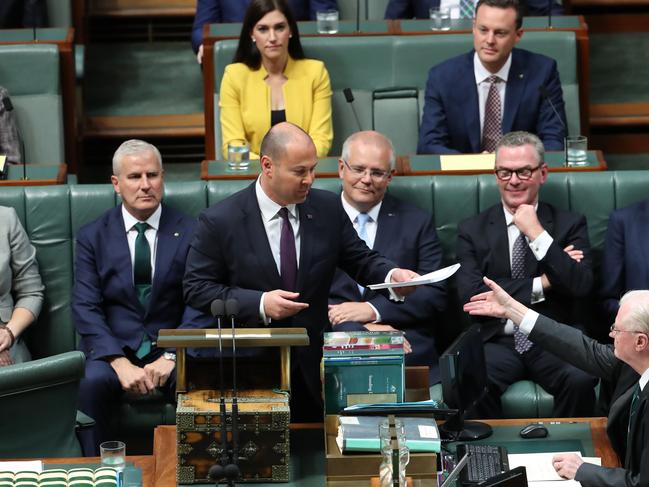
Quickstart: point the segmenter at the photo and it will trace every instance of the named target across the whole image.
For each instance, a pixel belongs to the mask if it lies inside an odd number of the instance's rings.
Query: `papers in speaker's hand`
[[[392,289],[404,287],[416,286],[430,284],[448,279],[450,277],[460,268],[460,264],[458,263],[418,277],[408,281],[395,283],[387,283],[373,284],[368,286],[371,290]]]

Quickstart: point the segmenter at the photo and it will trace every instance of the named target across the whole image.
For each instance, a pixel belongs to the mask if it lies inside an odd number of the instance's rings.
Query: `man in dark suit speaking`
[[[302,326],[308,329],[310,346],[293,348],[291,383],[291,408],[293,421],[322,420],[322,405],[319,372],[323,332],[328,326],[327,310],[329,290],[336,268],[341,267],[358,282],[365,284],[382,282],[388,279],[395,282],[406,281],[418,274],[411,271],[396,268],[394,264],[368,248],[357,235],[335,194],[310,188],[315,178],[316,152],[313,142],[303,130],[291,123],[276,124],[266,135],[261,144],[261,174],[256,182],[203,212],[188,255],[184,286],[186,301],[198,309],[208,310],[213,299],[237,299],[239,303],[238,323],[242,325]]]
[[[553,457],[553,466],[562,477],[579,481],[585,486],[636,487],[649,485],[649,413],[648,408],[649,395],[649,291],[630,291],[621,300],[620,307],[609,335],[615,340],[613,345],[600,344],[573,327],[564,325],[537,313],[518,302],[492,280],[485,278],[484,283],[492,290],[475,296],[464,306],[464,310],[473,315],[481,315],[512,320],[530,340],[564,360],[611,383],[615,387],[608,416],[607,433],[614,449],[623,464],[623,468],[608,468],[585,463],[578,455],[569,453],[558,454]]]
[[[548,177],[548,169],[543,159],[543,144],[535,135],[524,132],[512,132],[501,139],[496,150],[495,177],[502,201],[458,225],[457,259],[462,264],[456,276],[461,303],[485,289],[482,278],[487,273],[517,299],[538,311],[561,321],[571,320],[575,303],[590,292],[593,282],[592,260],[585,217],[539,201],[539,190]],[[514,325],[496,320],[483,320],[482,331],[490,392],[478,406],[479,417],[501,417],[500,396],[512,383],[524,379],[534,380],[554,396],[554,415],[560,417],[592,415],[595,379],[540,348],[522,340]]]
[[[546,150],[563,150],[566,127],[562,90],[556,60],[528,51],[514,48],[523,35],[520,7],[517,0],[479,0],[473,27],[474,50],[447,60],[431,68],[426,86],[425,103],[421,124],[417,153],[425,154],[468,153],[493,152],[500,135],[512,131],[526,131],[536,134],[542,140]]]
[[[395,163],[395,154],[390,140],[378,132],[364,131],[353,134],[344,142],[339,163],[339,172],[343,189],[340,202],[360,237],[373,249],[393,260],[399,265],[413,269],[423,275],[441,268],[442,251],[431,214],[389,194],[388,189]],[[395,303],[380,293],[360,286],[342,271],[338,269],[331,289],[329,315],[334,331],[388,331],[397,329],[404,331],[411,350],[405,357],[406,365],[424,365],[429,367],[430,384],[439,382],[438,356],[434,336],[438,316],[446,307],[446,290],[443,282],[420,287],[403,303]]]

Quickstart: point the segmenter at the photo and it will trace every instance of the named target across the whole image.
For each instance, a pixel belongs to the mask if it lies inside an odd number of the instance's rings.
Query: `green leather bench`
[[[44,308],[38,322],[27,331],[26,339],[35,359],[46,357],[75,349],[76,336],[70,313],[70,295],[73,279],[74,237],[80,226],[96,218],[119,201],[110,185],[71,185],[28,187],[4,187],[0,192],[0,205],[11,206],[15,208],[37,251],[40,269],[46,289]],[[619,172],[552,173],[541,193],[541,198],[560,207],[584,213],[588,219],[590,236],[596,262],[600,259],[608,218],[611,211],[647,197],[646,189],[649,184],[649,171],[623,171]],[[434,213],[446,263],[454,262],[457,223],[499,201],[493,175],[474,176],[402,176],[394,178],[389,190],[396,196]],[[165,201],[195,217],[203,209],[249,184],[243,180],[167,183]],[[155,397],[142,400],[126,399],[120,411],[116,411],[116,424],[133,436],[149,435],[156,424],[174,423],[174,404],[165,404]],[[540,390],[531,383],[518,383],[507,394],[504,405],[506,413],[513,417],[547,416],[552,409]],[[456,299],[451,292],[449,310],[436,330],[451,338],[460,332],[466,321]],[[339,181],[332,178],[316,180],[315,186],[339,192]]]
[[[8,89],[15,109],[20,132],[24,142],[25,161],[30,164],[58,164],[66,161],[65,154],[62,91],[60,79],[59,51],[56,45],[46,44],[0,45],[0,83]]]
[[[342,143],[348,135],[358,130],[353,112],[343,93],[343,89],[351,88],[355,98],[354,105],[362,127],[380,130],[392,139],[398,154],[414,154],[416,150],[419,124],[424,105],[425,87],[429,68],[451,57],[467,52],[473,46],[471,34],[432,35],[303,37],[302,42],[307,57],[323,60],[329,72],[333,91],[332,109],[333,113],[334,139],[330,155],[340,155]],[[565,99],[569,133],[574,134],[581,133],[577,63],[577,44],[574,32],[564,31],[525,32],[519,47],[547,55],[557,60]],[[214,43],[214,83],[212,87],[213,100],[205,100],[206,111],[206,156],[208,160],[218,159],[214,147],[222,147],[219,117],[219,89],[224,69],[232,61],[237,40],[222,40]]]

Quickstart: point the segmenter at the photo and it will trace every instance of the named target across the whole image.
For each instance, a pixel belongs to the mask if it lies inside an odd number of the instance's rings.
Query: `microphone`
[[[362,127],[360,122],[353,102],[354,102],[354,97],[351,88],[344,88],[343,93],[345,97],[347,103],[349,103],[353,112],[358,128],[359,131],[362,131]]]
[[[235,318],[239,312],[239,302],[235,299],[228,299],[225,303],[225,311],[231,322],[232,338],[232,381],[233,385],[231,414],[232,434],[232,462],[225,467],[225,475],[229,485],[235,485],[236,481],[240,475],[240,470],[238,466],[238,417],[237,388],[236,373],[236,350],[235,327]]]
[[[227,430],[226,426],[227,418],[226,407],[224,393],[223,350],[222,343],[222,325],[221,321],[224,316],[224,302],[220,299],[215,299],[211,304],[210,309],[212,315],[216,320],[218,331],[219,359],[219,375],[220,397],[220,429],[221,451],[220,461],[211,466],[208,472],[208,476],[218,484],[219,480],[225,477],[225,467],[228,463],[227,446]]]
[[[548,0],[548,28],[550,29],[554,28],[552,26],[552,11],[553,1],[555,0]]]
[[[360,0],[356,0],[356,32],[360,32]]]
[[[544,85],[541,85],[537,88],[540,94],[543,99],[547,100],[553,111],[556,117],[564,129],[568,136],[568,129],[562,118],[559,114],[554,104],[551,99],[550,94],[547,89]]]

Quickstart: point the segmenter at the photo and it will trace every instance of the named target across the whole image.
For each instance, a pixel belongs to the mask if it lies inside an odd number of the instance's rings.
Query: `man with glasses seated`
[[[537,136],[524,132],[512,132],[501,138],[496,147],[495,175],[501,198],[501,202],[458,225],[457,259],[462,264],[456,277],[461,302],[467,302],[471,296],[488,290],[483,282],[483,276],[489,276],[518,301],[544,315],[561,322],[575,322],[573,312],[576,302],[590,293],[593,283],[592,261],[585,216],[562,210],[538,200],[539,190],[548,177],[543,144]],[[554,415],[560,417],[587,416],[593,413],[595,379],[591,376],[527,340],[511,321],[480,318],[490,390],[476,410],[476,415],[483,417],[502,417],[500,395],[514,382],[524,379],[533,380],[554,396]]]
[[[339,163],[339,173],[343,189],[340,200],[356,231],[368,246],[402,267],[412,269],[421,274],[437,270],[442,265],[442,252],[431,214],[387,194],[395,163],[395,154],[391,141],[380,133],[372,131],[354,133],[344,142]],[[446,293],[444,283],[420,287],[403,303],[396,303],[385,296],[358,284],[342,270],[338,268],[329,295],[329,318],[334,331],[391,331],[396,329],[404,331],[407,343],[406,365],[428,365],[430,384],[439,382],[438,354],[435,345],[434,334],[439,313],[445,308]]]

